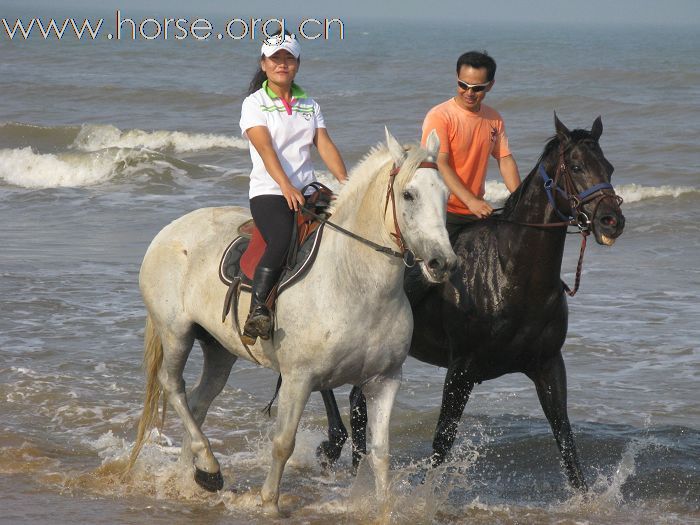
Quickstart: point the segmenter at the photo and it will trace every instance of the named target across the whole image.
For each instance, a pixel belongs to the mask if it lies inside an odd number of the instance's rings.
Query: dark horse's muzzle
[[[622,233],[625,225],[625,218],[621,210],[622,198],[613,193],[605,193],[599,196],[599,198],[590,203],[592,210],[590,225],[596,240],[599,244],[611,246]]]

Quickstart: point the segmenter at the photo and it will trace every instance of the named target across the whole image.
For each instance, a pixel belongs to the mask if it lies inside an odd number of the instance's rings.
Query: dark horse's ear
[[[558,138],[562,144],[566,142],[570,139],[570,131],[558,118],[555,110],[554,115],[554,122],[555,126],[556,134]]]
[[[603,128],[601,116],[598,116],[595,120],[592,126],[591,130],[591,134],[593,138],[597,141],[598,141],[603,132]]]

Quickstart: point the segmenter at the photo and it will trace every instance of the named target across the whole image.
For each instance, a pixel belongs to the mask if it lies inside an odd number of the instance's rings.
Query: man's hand
[[[471,212],[472,211],[478,218],[482,219],[487,217],[491,215],[494,209],[485,200],[474,197],[465,203]]]

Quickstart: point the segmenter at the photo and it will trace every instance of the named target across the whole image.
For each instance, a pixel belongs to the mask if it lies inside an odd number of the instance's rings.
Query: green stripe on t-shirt
[[[272,106],[268,106],[260,105],[260,109],[265,112],[276,112],[274,111],[283,112],[287,110],[282,106],[278,106],[274,105]],[[293,106],[292,109],[293,112],[302,113],[314,113],[314,109],[313,106],[300,107],[298,106]]]

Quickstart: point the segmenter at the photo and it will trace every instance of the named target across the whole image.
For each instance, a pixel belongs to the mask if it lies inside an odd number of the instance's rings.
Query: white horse
[[[294,448],[299,421],[311,391],[336,388],[344,384],[361,385],[367,398],[372,439],[370,456],[380,499],[385,495],[388,483],[388,445],[389,419],[412,334],[413,323],[410,305],[403,291],[404,260],[373,249],[355,239],[326,227],[315,263],[306,275],[277,299],[276,328],[270,341],[258,341],[250,350],[256,361],[279,372],[282,378],[270,471],[261,490],[263,512],[278,515],[279,486],[283,469]],[[248,210],[235,207],[198,209],[172,222],[160,231],[149,246],[140,270],[140,287],[147,310],[145,363],[147,370],[146,401],[130,463],[132,467],[147,434],[158,418],[158,398],[163,392],[185,425],[181,460],[195,467],[195,480],[207,490],[220,490],[223,485],[220,467],[201,428],[212,400],[220,393],[237,358],[251,359],[230,321],[222,324],[221,311],[227,289],[218,279],[218,262],[238,226],[249,218]],[[445,227],[447,189],[434,164],[440,141],[433,131],[425,148],[405,150],[387,130],[387,146],[377,146],[356,166],[333,205],[333,223],[382,246],[395,246],[396,232],[419,260],[425,275],[434,281],[445,281],[456,260]],[[199,340],[204,356],[203,375],[187,397],[182,372],[195,339]],[[241,315],[246,315],[248,294],[240,302]],[[391,178],[394,190],[388,193]],[[395,192],[394,204],[389,194]]]

